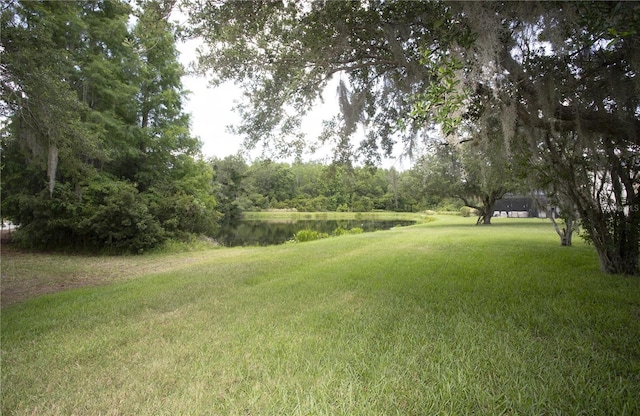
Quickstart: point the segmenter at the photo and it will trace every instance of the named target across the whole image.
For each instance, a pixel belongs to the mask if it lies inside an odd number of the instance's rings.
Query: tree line
[[[264,157],[248,162],[240,155],[209,159],[213,169],[214,194],[218,203],[217,209],[223,216],[221,223],[230,223],[240,219],[243,211],[256,211],[272,209],[286,209],[310,212],[326,211],[347,212],[365,212],[380,210],[401,212],[438,211],[457,212],[468,216],[475,212],[479,217],[479,223],[490,224],[496,202],[508,194],[534,195],[526,174],[498,151],[491,154],[474,147],[460,149],[438,145],[413,161],[409,169],[382,168],[373,166],[334,162],[330,164],[315,162],[282,163]]]
[[[464,202],[449,198],[428,189],[421,171],[417,168],[401,171],[394,168],[387,169],[339,164],[325,164],[313,162],[283,163],[261,158],[248,164],[241,156],[229,156],[224,158],[215,158],[211,160],[214,172],[214,186],[218,209],[223,215],[222,223],[232,222],[240,218],[243,211],[257,211],[269,209],[287,209],[310,212],[325,211],[350,212],[365,212],[379,210],[406,212],[416,212],[429,209],[448,210],[459,210]]]

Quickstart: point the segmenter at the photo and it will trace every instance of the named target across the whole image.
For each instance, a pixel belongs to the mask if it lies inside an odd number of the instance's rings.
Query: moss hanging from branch
[[[55,145],[51,144],[49,147],[48,156],[47,171],[48,181],[48,187],[50,196],[52,196],[55,185],[56,175],[59,157],[58,156],[58,149]]]

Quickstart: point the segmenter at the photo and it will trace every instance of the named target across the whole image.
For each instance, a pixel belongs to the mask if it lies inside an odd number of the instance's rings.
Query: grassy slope
[[[640,283],[637,278],[601,275],[593,249],[580,244],[572,248],[561,248],[548,223],[532,220],[503,220],[490,227],[472,227],[474,219],[448,218],[425,225],[283,246],[213,250],[205,261],[200,254],[197,264],[102,287],[80,289],[46,296],[2,310],[2,414],[149,414],[325,414],[330,415],[413,414],[640,414]]]

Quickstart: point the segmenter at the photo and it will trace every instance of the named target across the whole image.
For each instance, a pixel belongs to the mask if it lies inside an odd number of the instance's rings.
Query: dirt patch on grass
[[[216,251],[207,251],[166,255],[130,256],[91,256],[25,252],[5,243],[0,245],[0,305],[4,307],[42,295],[82,287],[98,286],[150,274],[176,270],[197,263],[201,263],[212,257]]]

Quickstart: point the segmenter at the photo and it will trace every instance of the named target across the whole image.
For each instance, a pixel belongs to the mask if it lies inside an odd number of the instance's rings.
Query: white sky
[[[199,137],[203,144],[202,150],[205,157],[224,157],[238,153],[242,146],[242,138],[227,132],[227,126],[238,123],[240,117],[231,110],[242,97],[240,89],[232,84],[225,84],[214,88],[209,86],[207,78],[199,76],[189,75],[182,78],[183,88],[191,92],[184,106],[184,112],[191,114],[191,130],[193,135]],[[329,119],[337,112],[337,99],[335,85],[331,84],[324,93],[324,103],[317,106],[315,110],[304,119],[303,124],[306,133],[310,140],[320,135],[322,120]],[[192,40],[177,45],[180,52],[180,62],[186,67],[196,59],[196,50],[199,40]],[[383,160],[383,166],[387,168],[394,166],[398,169],[403,169],[407,167],[395,159]],[[319,160],[327,157],[329,153],[320,151],[311,156],[307,156],[304,160]]]
[[[231,110],[234,105],[234,101],[241,97],[239,90],[232,85],[224,85],[214,88],[208,87],[208,81],[205,77],[190,75],[182,77],[183,87],[190,92],[184,106],[185,112],[191,115],[192,134],[200,138],[203,143],[203,152],[206,157],[216,156],[223,157],[237,153],[240,148],[242,140],[232,135],[225,130],[227,125],[237,123],[238,117]],[[177,45],[180,52],[180,60],[183,66],[187,67],[196,57],[195,50],[197,46],[197,41],[190,41]]]
[[[185,112],[191,114],[191,132],[203,142],[202,151],[206,157],[224,157],[230,155],[237,154],[242,145],[242,138],[228,132],[227,126],[239,123],[239,116],[231,110],[238,101],[242,99],[242,94],[240,89],[231,83],[227,83],[215,88],[208,85],[208,79],[202,76],[188,75],[182,78],[183,88],[191,92],[184,106]],[[331,118],[336,111],[337,100],[332,103],[335,92],[327,90],[324,95],[325,103],[317,106],[315,111],[304,119],[304,126],[309,137],[314,139],[320,133],[322,120]],[[186,67],[196,59],[197,39],[177,45],[180,52],[180,62]],[[325,155],[314,155],[313,159],[319,159]]]

